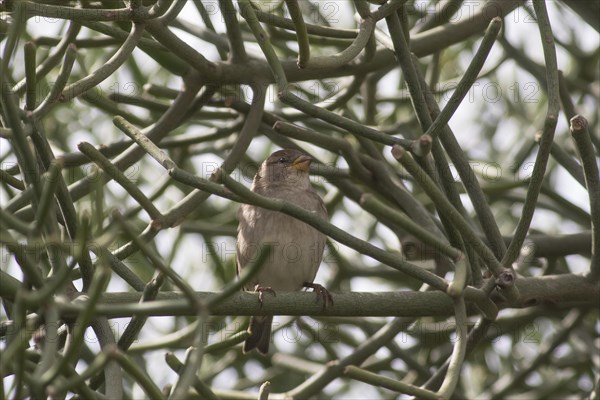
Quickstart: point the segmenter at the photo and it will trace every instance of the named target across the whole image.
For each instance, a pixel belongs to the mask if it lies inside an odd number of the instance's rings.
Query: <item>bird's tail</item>
[[[250,322],[248,330],[250,336],[245,340],[243,348],[243,353],[247,353],[256,348],[259,353],[268,354],[271,336],[271,329],[273,317],[271,316],[255,316],[250,318]]]

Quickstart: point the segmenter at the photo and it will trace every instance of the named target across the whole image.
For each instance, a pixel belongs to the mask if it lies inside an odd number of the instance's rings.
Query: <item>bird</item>
[[[258,292],[258,299],[262,305],[264,291],[276,296],[276,291],[295,291],[311,287],[317,294],[317,301],[321,298],[324,307],[333,304],[333,298],[323,286],[313,282],[322,260],[326,241],[326,236],[308,224],[283,213],[248,204],[242,204],[239,210],[236,252],[236,261],[238,274],[257,256],[262,246],[271,245],[271,253],[259,270],[244,287],[244,290]],[[309,178],[309,168],[312,161],[311,157],[295,149],[282,149],[274,152],[261,164],[254,177],[251,187],[252,191],[265,197],[281,199],[303,208],[327,220],[328,214],[324,202],[312,185]],[[243,354],[255,349],[262,354],[267,354],[269,349],[273,316],[251,316],[248,330],[249,334],[243,345]]]

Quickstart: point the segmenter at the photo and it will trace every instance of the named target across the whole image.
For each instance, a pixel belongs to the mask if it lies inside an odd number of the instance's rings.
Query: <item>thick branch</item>
[[[334,293],[334,305],[323,310],[322,305],[316,302],[314,293],[298,292],[278,292],[276,297],[267,296],[261,309],[256,294],[240,292],[209,310],[212,315],[275,315],[348,316],[410,316],[414,317],[431,316],[453,316],[454,312],[452,299],[441,291],[422,292],[412,291],[400,291],[398,292],[377,292],[373,293],[359,292]],[[596,306],[600,293],[600,282],[591,282],[585,277],[569,274],[530,278],[521,278],[515,281],[521,295],[519,299],[512,301],[496,298],[498,308],[522,308],[540,305],[556,306],[560,308],[578,306]],[[95,310],[97,314],[114,318],[135,315],[161,316],[192,315],[196,313],[182,293],[174,292],[160,292],[155,301],[138,304],[141,293],[121,292],[104,294]],[[85,303],[58,303],[59,311],[63,317],[75,316],[85,307]],[[219,293],[197,292],[198,296],[202,302],[207,302]]]

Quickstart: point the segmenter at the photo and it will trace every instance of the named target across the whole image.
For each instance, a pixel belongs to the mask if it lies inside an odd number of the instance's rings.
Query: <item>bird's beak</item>
[[[291,165],[291,166],[297,170],[307,172],[309,171],[309,167],[311,163],[312,159],[312,158],[306,155],[301,155],[295,159]]]

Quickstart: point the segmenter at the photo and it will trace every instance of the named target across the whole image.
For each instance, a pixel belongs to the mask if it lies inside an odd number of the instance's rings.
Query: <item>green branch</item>
[[[267,297],[261,305],[256,294],[248,292],[238,292],[210,308],[211,315],[238,315],[242,316],[261,315],[275,315],[348,316],[352,317],[369,316],[393,316],[416,317],[432,316],[445,317],[454,315],[454,300],[441,291],[420,292],[416,291],[398,291],[396,292],[347,292],[333,293],[334,305],[323,310],[322,305],[315,302],[314,294],[309,292],[278,292],[276,297]],[[600,296],[600,282],[590,282],[585,276],[565,274],[533,278],[521,278],[515,282],[522,298],[512,301],[497,296],[493,297],[496,304],[500,309],[533,307],[545,304],[554,304],[559,309],[578,307],[595,307]],[[187,298],[180,292],[159,292],[155,300],[139,304],[142,292],[114,292],[102,294],[93,313],[111,318],[117,318],[135,315],[158,316],[175,316],[196,315]],[[86,302],[72,302],[56,301],[61,317],[74,317],[86,308]],[[223,295],[219,293],[195,292],[194,296],[202,303],[211,302]],[[470,307],[479,298],[470,290],[465,290],[465,295],[470,315],[476,310]]]
[[[548,95],[548,107],[538,151],[523,207],[521,213],[521,217],[515,230],[514,236],[501,262],[505,266],[510,266],[517,258],[530,226],[536,207],[537,200],[542,186],[558,119],[558,115],[560,108],[559,86],[557,61],[553,35],[546,9],[545,2],[538,0],[533,3],[535,8],[544,56],[546,63],[546,80]]]
[[[442,128],[447,124],[476,80],[494,44],[502,26],[502,21],[498,16],[491,20],[480,45],[473,58],[460,80],[445,107],[433,122],[433,123],[423,135],[428,135],[435,138],[442,132]]]
[[[591,275],[592,279],[600,279],[600,176],[596,157],[588,128],[588,123],[586,119],[579,115],[577,115],[570,120],[570,128],[572,136],[575,141],[582,163],[583,169],[585,176],[585,182],[588,192],[590,203],[592,234],[592,244]]]

